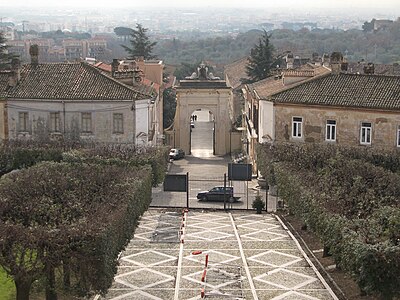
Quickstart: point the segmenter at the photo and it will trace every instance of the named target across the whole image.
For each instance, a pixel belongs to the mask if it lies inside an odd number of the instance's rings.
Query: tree
[[[271,70],[274,68],[274,64],[275,60],[273,56],[274,48],[269,40],[271,36],[264,30],[262,37],[259,39],[259,43],[254,46],[251,50],[251,53],[248,59],[248,63],[246,66],[246,72],[249,77],[251,82],[259,81],[267,77],[271,74]]]
[[[0,32],[0,69],[4,69],[4,68],[8,67],[12,57],[14,57],[10,54],[7,52],[8,45],[6,45],[6,39],[3,32],[1,30]]]
[[[133,31],[131,28],[123,27],[118,27],[114,28],[114,33],[118,36],[123,38],[124,42],[125,42],[130,35],[132,35]]]
[[[376,20],[374,19],[372,19],[371,22],[366,21],[362,26],[363,31],[366,32],[372,32],[374,29],[374,24]]]
[[[174,90],[175,89],[170,88],[163,90],[163,98],[164,102],[163,109],[163,128],[167,128],[171,126],[174,120],[176,109],[176,94]]]
[[[130,42],[132,46],[132,48],[122,45],[121,46],[130,54],[131,58],[135,58],[142,57],[145,59],[151,59],[156,57],[152,53],[153,47],[158,43],[154,42],[150,42],[150,41],[146,33],[148,29],[143,27],[141,24],[137,24],[136,29],[132,29],[131,38]]]

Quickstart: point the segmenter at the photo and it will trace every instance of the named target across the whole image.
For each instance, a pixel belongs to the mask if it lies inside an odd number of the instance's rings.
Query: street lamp
[[[175,135],[175,133],[176,131],[174,127],[173,131],[173,135],[174,139],[173,137],[174,148],[176,148]]]

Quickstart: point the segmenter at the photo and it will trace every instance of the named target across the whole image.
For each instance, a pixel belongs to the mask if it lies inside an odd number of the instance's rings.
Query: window
[[[302,136],[302,117],[293,117],[292,124],[292,137],[299,138],[303,137]]]
[[[114,113],[113,116],[113,133],[122,133],[124,132],[123,125],[123,114],[121,113]]]
[[[28,116],[28,112],[19,112],[19,131],[22,132],[26,132],[28,131],[29,121]]]
[[[326,141],[336,141],[336,121],[334,120],[327,120],[326,125]]]
[[[58,112],[52,112],[54,113],[50,113],[50,128],[51,132],[60,132],[60,113]]]
[[[92,117],[91,113],[82,113],[81,118],[82,116],[82,132],[85,133],[91,133],[92,131]]]
[[[372,125],[371,123],[363,122],[361,125],[360,139],[360,143],[362,144],[369,145],[371,144],[371,135]]]
[[[397,131],[397,147],[400,147],[400,126],[399,124]]]

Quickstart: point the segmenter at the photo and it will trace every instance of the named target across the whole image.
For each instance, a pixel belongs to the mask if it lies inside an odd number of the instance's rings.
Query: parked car
[[[216,186],[218,187],[214,187],[208,191],[203,191],[198,193],[197,195],[197,199],[204,201],[224,201],[224,187],[222,186]],[[226,196],[226,200],[229,202],[233,202],[237,201],[241,198],[239,197],[235,197],[234,194],[233,187],[226,187],[226,193],[225,191]]]
[[[185,156],[185,152],[181,149],[178,148],[174,149],[176,148],[170,150],[169,155],[170,159],[176,160],[182,158],[186,157]]]
[[[191,126],[191,128],[195,128],[195,124],[192,120],[190,124]]]

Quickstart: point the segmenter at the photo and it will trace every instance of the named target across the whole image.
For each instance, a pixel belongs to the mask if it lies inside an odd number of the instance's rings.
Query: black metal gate
[[[200,176],[195,177],[188,174],[188,192],[184,192],[164,191],[163,185],[153,189],[151,207],[180,208],[187,208],[222,209],[251,209],[252,196],[249,197],[248,183],[244,181],[229,181],[222,176],[213,176],[209,174],[199,177]],[[211,200],[207,201],[202,201],[196,197],[198,193],[204,191],[208,191],[215,187],[224,187],[224,183],[228,187],[233,187],[234,197],[239,200],[231,203],[226,196],[226,202],[222,201],[215,201]]]

